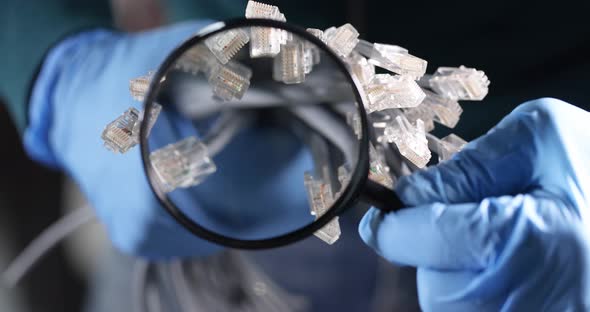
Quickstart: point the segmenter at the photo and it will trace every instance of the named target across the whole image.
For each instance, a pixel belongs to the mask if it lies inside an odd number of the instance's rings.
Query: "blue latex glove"
[[[363,240],[385,258],[396,264],[418,267],[417,281],[421,308],[427,311],[586,311],[589,307],[590,236],[589,232],[590,178],[590,113],[555,99],[540,99],[521,105],[484,136],[470,143],[452,159],[437,166],[401,179],[396,190],[403,201],[411,207],[396,213],[385,214],[373,209],[366,214],[359,227]]]
[[[172,49],[210,22],[204,21],[181,24],[138,34],[126,34],[100,30],[78,34],[65,40],[52,49],[45,60],[33,90],[30,105],[30,121],[24,137],[24,144],[30,156],[44,163],[64,170],[77,182],[104,224],[114,245],[124,252],[151,258],[159,258],[207,254],[220,248],[194,237],[178,224],[160,207],[150,189],[142,165],[139,148],[135,148],[123,155],[111,153],[104,148],[100,135],[106,125],[132,106],[141,109],[140,103],[134,101],[129,94],[129,80],[156,69]],[[242,145],[234,143],[216,156],[215,161],[220,170],[193,193],[172,194],[178,204],[205,226],[231,218],[232,211],[251,209],[253,217],[233,222],[229,230],[238,233],[261,219],[262,209],[267,208],[264,212],[301,211],[296,217],[311,218],[306,210],[306,197],[302,182],[283,178],[293,172],[302,172],[304,167],[310,165],[310,158],[293,136],[279,131],[272,132],[253,129],[243,135]],[[170,124],[178,120],[168,113],[161,115],[149,139],[169,143],[174,131]],[[268,165],[262,168],[247,165],[252,159],[263,160]],[[266,152],[269,148],[275,151],[270,157]],[[280,207],[274,211],[269,206]]]

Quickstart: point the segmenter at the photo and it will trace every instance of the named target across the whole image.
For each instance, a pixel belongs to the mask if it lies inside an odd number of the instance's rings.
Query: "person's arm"
[[[28,116],[29,120],[23,136],[24,147],[29,156],[37,161],[65,172],[76,181],[94,209],[99,220],[106,226],[110,239],[117,248],[127,253],[152,258],[206,254],[215,249],[212,245],[193,237],[169,217],[160,207],[150,189],[142,167],[139,150],[135,149],[123,155],[113,154],[104,148],[100,136],[105,126],[130,106],[140,108],[141,104],[134,101],[129,92],[129,80],[155,70],[173,48],[210,22],[202,21],[182,24],[132,34],[103,29],[97,29],[80,32],[66,38],[51,48],[44,59],[31,91]],[[158,131],[156,135],[167,135]]]
[[[409,207],[395,213],[385,213],[372,209],[365,216],[359,228],[363,240],[377,252],[392,263],[418,267],[417,281],[421,308],[426,311],[587,311],[590,303],[590,219],[590,113],[558,100],[546,98],[522,104],[485,135],[470,143],[450,160],[429,169],[401,179],[395,191]]]

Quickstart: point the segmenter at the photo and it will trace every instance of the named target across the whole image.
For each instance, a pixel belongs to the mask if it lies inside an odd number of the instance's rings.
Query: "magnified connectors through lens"
[[[364,182],[368,169],[368,144],[365,115],[359,90],[339,56],[322,41],[322,36],[315,31],[306,31],[278,21],[250,19],[217,24],[211,31],[196,35],[174,51],[154,75],[146,100],[145,115],[149,122],[142,122],[140,140],[143,160],[151,186],[167,211],[179,222],[198,236],[228,246],[242,248],[264,248],[286,244],[314,234],[331,245],[341,236],[337,215],[357,198],[359,190],[350,186]],[[152,114],[161,107],[161,114]]]

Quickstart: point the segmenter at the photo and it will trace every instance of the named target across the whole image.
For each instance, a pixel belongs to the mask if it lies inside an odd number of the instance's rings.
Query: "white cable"
[[[83,207],[72,212],[64,216],[47,228],[38,236],[13,260],[2,274],[0,279],[6,287],[13,288],[31,268],[33,265],[58,243],[81,226],[95,219],[95,215],[91,208],[87,207]]]
[[[252,120],[252,114],[244,112],[239,113],[233,112],[229,112],[224,116],[222,115],[214,127],[208,131],[208,135],[202,139],[207,146],[210,157],[217,155],[233,138],[239,131],[247,126]]]

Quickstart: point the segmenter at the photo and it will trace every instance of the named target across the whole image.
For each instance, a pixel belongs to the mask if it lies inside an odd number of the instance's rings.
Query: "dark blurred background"
[[[588,110],[590,109],[590,80],[588,76],[590,69],[590,1],[516,1],[510,0],[478,1],[455,1],[299,0],[295,1],[262,1],[278,5],[291,23],[322,29],[350,21],[359,31],[362,37],[370,41],[396,44],[408,48],[411,53],[429,61],[429,73],[441,66],[455,66],[464,65],[484,70],[491,81],[490,93],[483,102],[463,102],[464,115],[454,132],[467,139],[472,139],[484,133],[517,105],[527,100],[547,96],[559,98]],[[41,167],[27,158],[21,146],[20,136],[13,123],[5,105],[0,105],[0,139],[2,146],[0,157],[0,242],[7,247],[0,259],[2,266],[49,224],[55,221],[64,212],[64,178],[61,173]],[[28,30],[43,32],[43,28],[52,27],[54,20],[99,15],[99,19],[89,18],[93,22],[100,20],[122,30],[136,31],[191,18],[223,19],[242,15],[246,1],[217,0],[170,1],[160,0],[113,0],[109,1],[56,1],[52,4],[29,1],[22,6],[62,6],[56,19],[41,18],[38,25],[31,19]],[[85,278],[74,267],[64,248],[57,248],[24,280],[19,293],[23,302],[28,302],[32,311],[80,311],[86,295]],[[10,20],[23,19],[31,16],[11,16],[9,11],[9,19],[3,19],[4,33],[10,29]],[[10,1],[0,1],[0,6],[10,6],[14,15],[20,10]],[[441,134],[451,131],[443,128],[435,130]],[[17,291],[12,291],[7,296],[17,298]],[[3,50],[2,57],[14,52]]]

